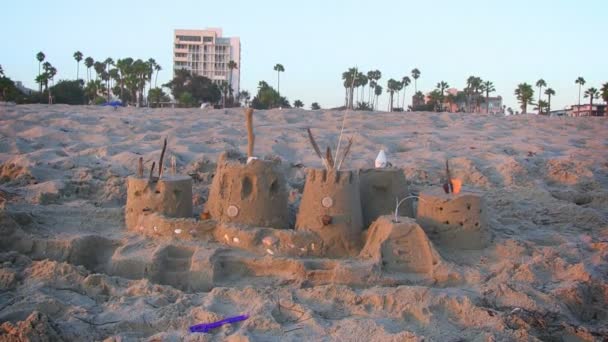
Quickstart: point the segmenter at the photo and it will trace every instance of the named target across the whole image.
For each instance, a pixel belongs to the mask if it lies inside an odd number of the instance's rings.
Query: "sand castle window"
[[[275,194],[278,193],[279,189],[279,185],[277,180],[274,180],[271,184],[270,188],[270,192],[271,194]]]
[[[245,176],[242,181],[242,188],[241,195],[242,199],[244,199],[250,196],[252,192],[253,188],[253,185],[251,180],[250,177],[246,176]]]

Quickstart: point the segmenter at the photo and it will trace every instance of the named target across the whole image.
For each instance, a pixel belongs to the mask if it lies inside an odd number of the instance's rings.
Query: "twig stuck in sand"
[[[167,140],[165,137],[163,147],[161,153],[160,159],[158,164],[159,170],[158,175],[159,173],[159,180],[162,176],[163,168],[163,162],[164,156],[166,149],[167,144]]]
[[[153,180],[153,176],[154,178],[153,174],[155,166],[155,162],[153,162],[150,170],[149,181],[152,182]]]
[[[143,178],[143,157],[140,157],[138,161],[138,169],[137,174],[139,178]]]
[[[329,170],[334,168],[334,161],[332,155],[331,150],[329,146],[327,146],[326,151],[326,158],[328,169]]]
[[[312,146],[314,150],[317,155],[321,160],[324,166],[324,167],[328,168],[326,160],[322,155],[318,145],[317,144],[314,138],[310,129],[311,128],[307,128],[308,136]]]
[[[337,166],[336,170],[339,171],[344,161],[348,155],[350,151],[351,146],[353,142],[353,137],[350,137],[348,141],[347,147],[346,147],[342,156]]]
[[[253,156],[255,137],[253,130],[253,109],[251,108],[246,108],[245,111],[246,124],[248,136],[248,148],[247,153],[248,157],[253,157]]]
[[[443,186],[444,187],[444,191],[449,194],[449,193],[453,192],[453,188],[451,182],[451,178],[448,161],[446,158],[446,164],[445,162],[446,170],[446,178],[447,176],[446,183],[445,182]]]

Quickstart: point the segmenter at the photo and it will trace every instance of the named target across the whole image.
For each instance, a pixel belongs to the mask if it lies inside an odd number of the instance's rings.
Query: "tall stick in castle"
[[[254,144],[255,140],[255,136],[253,132],[253,109],[251,108],[246,108],[245,111],[246,122],[248,137],[248,149],[247,154],[248,158],[254,157],[253,156]]]

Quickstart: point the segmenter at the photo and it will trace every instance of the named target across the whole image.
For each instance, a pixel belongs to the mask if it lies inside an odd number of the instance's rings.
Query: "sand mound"
[[[365,246],[361,252],[360,256],[366,258],[371,258],[376,261],[381,263],[383,269],[392,272],[415,273],[431,274],[435,265],[441,261],[438,253],[437,253],[421,227],[416,223],[414,219],[402,217],[398,217],[398,222],[394,222],[394,217],[390,216],[381,216],[372,224],[367,233],[367,238]]]

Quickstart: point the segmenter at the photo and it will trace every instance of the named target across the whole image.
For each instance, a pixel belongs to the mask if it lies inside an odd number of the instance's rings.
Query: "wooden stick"
[[[247,153],[248,157],[253,157],[253,156],[255,137],[253,130],[253,109],[251,108],[246,108],[245,111],[246,124],[248,136],[248,146]]]
[[[153,173],[155,166],[155,162],[153,162],[151,168],[149,177],[149,181],[152,182],[153,180]]]
[[[330,147],[328,146],[327,145],[326,152],[326,160],[328,165],[328,169],[333,169],[334,167],[334,163]]]
[[[447,193],[452,193],[453,191],[452,185],[451,182],[451,176],[449,168],[448,159],[446,159],[446,164],[445,162],[446,168],[446,175],[447,179],[445,184],[444,185],[444,189],[446,192]]]
[[[350,151],[351,146],[353,142],[353,138],[351,136],[348,141],[348,143],[340,160],[338,164],[337,169],[339,171],[341,167],[341,166],[348,155]]]
[[[311,132],[310,128],[307,128],[308,136],[312,146],[317,155],[323,162],[325,165],[325,163],[324,159],[316,142]]]
[[[143,178],[143,157],[140,157],[138,163],[138,173],[137,173],[139,178]]]
[[[159,173],[159,178],[161,178],[163,170],[163,162],[164,156],[166,149],[167,143],[167,139],[165,138],[159,162],[159,170],[158,175]]]

